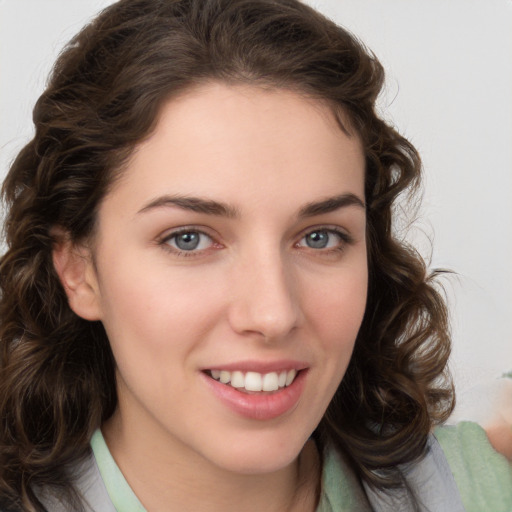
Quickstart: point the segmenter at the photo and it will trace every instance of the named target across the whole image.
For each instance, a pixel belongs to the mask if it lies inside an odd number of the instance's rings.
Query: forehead
[[[161,193],[175,193],[216,198],[231,203],[242,203],[258,195],[285,201],[293,196],[297,202],[310,202],[313,196],[331,196],[335,193],[351,192],[362,196],[364,189],[364,156],[359,138],[342,130],[334,112],[326,103],[289,90],[267,89],[250,85],[228,85],[220,83],[210,83],[190,90],[163,105],[153,133],[137,147],[127,165],[120,187],[131,188],[133,200]]]

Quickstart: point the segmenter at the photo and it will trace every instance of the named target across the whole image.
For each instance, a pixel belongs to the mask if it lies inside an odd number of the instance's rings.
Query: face
[[[88,298],[69,299],[74,310],[85,317],[103,321],[116,360],[119,406],[113,418],[127,431],[138,432],[138,442],[153,443],[165,452],[241,473],[271,472],[292,463],[322,417],[347,368],[366,304],[367,276],[364,195],[364,158],[358,137],[345,134],[326,105],[289,91],[209,83],[165,104],[154,133],[137,148],[125,172],[99,207],[98,230],[92,245],[92,260],[85,271]]]

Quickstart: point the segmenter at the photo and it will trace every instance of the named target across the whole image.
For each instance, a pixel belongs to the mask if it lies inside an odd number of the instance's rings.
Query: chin
[[[291,439],[289,433],[284,438],[271,440],[267,438],[263,440],[256,439],[252,442],[248,442],[243,440],[235,440],[227,446],[225,451],[212,456],[211,459],[217,460],[216,465],[234,473],[249,475],[266,474],[280,471],[296,461],[309,437],[308,435],[295,440]]]

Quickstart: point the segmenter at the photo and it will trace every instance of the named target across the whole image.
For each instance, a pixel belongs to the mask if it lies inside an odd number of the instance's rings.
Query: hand
[[[479,423],[485,430],[490,442],[495,449],[512,461],[512,378],[501,378],[477,386],[463,393],[459,399],[455,410],[449,420],[449,424],[465,420]]]

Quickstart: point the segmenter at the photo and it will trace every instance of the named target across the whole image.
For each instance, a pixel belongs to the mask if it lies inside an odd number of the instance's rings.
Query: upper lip
[[[263,374],[267,373],[294,369],[298,371],[309,367],[309,365],[302,361],[288,360],[264,361],[245,360],[241,361],[223,364],[217,364],[204,368],[203,371],[210,370],[241,371],[244,372],[255,372]]]

